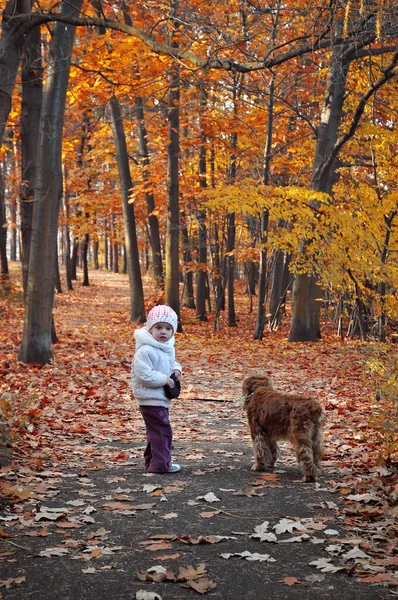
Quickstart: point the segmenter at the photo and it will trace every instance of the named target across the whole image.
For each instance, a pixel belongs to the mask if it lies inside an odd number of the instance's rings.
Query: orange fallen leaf
[[[207,578],[201,578],[197,581],[191,580],[186,581],[186,587],[189,587],[201,594],[204,594],[215,588],[217,584]]]
[[[6,538],[11,537],[15,537],[10,533],[3,531],[5,530],[0,529],[0,537]]]
[[[150,551],[155,551],[168,549],[172,548],[172,544],[168,543],[158,543],[156,544],[152,544],[147,546],[146,549]]]
[[[287,577],[278,581],[282,583],[283,583],[289,586],[290,586],[294,585],[298,583],[302,583],[300,580],[294,577]]]
[[[398,586],[398,579],[393,576],[392,573],[379,573],[375,575],[368,574],[364,576],[361,576],[361,582],[366,583],[374,583],[387,584],[393,586]]]
[[[189,565],[188,567],[180,567],[177,579],[181,581],[182,580],[186,580],[186,581],[199,578],[203,576],[206,572],[206,567],[204,563],[202,563],[197,567],[193,567],[193,565]]]

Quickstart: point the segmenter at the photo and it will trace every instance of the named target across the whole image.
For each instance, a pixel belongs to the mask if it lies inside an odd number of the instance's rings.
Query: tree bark
[[[39,135],[39,128],[42,99],[42,77],[43,73],[41,51],[41,35],[40,28],[35,28],[27,35],[23,49],[22,58],[22,101],[20,126],[21,130],[21,161],[22,181],[20,201],[20,214],[23,284],[24,296],[26,298],[32,229],[32,223],[34,200],[34,193],[36,178],[37,142]]]
[[[260,248],[260,260],[258,290],[257,317],[254,335],[254,339],[262,339],[266,322],[266,311],[265,306],[267,291],[267,248],[266,246],[268,237],[269,217],[269,213],[268,209],[263,209],[260,221],[260,230],[259,234]],[[274,114],[275,75],[272,74],[269,87],[269,93],[267,121],[267,134],[264,152],[263,179],[264,185],[268,185],[270,176],[271,154],[273,132]]]
[[[145,190],[145,197],[147,208],[150,241],[152,256],[153,273],[157,287],[163,288],[164,282],[162,259],[158,217],[154,214],[155,204],[154,194],[151,191]],[[143,101],[142,97],[138,97],[135,104],[137,121],[138,121],[139,139],[141,162],[143,169],[143,178],[147,186],[151,186],[149,170],[150,163],[148,143],[148,136],[145,124]]]
[[[5,190],[3,172],[3,165],[0,165],[0,250],[1,272],[1,281],[2,285],[8,278],[9,274],[7,255],[6,245],[7,247],[7,228],[5,227],[6,223],[5,198]]]
[[[81,245],[81,253],[82,261],[83,275],[82,286],[87,287],[89,286],[88,262],[89,237],[89,233],[86,233],[83,238]]]
[[[327,79],[327,86],[322,109],[321,120],[317,133],[317,141],[313,165],[311,188],[315,190],[330,193],[332,188],[335,171],[335,160],[326,170],[321,168],[334,148],[342,116],[342,111],[345,93],[345,84],[350,62],[346,59],[342,46],[336,46],[333,50],[332,57]],[[313,275],[301,274],[296,276],[293,284],[292,301],[292,312],[289,341],[293,342],[300,341],[316,341],[321,338],[320,329],[320,301],[321,291],[317,283],[317,278]],[[302,247],[305,248],[305,240]]]
[[[5,129],[11,108],[12,96],[19,67],[21,57],[21,53],[24,42],[24,30],[22,26],[14,26],[13,22],[9,21],[10,17],[25,13],[30,13],[32,6],[32,0],[9,0],[3,12],[2,29],[2,34],[0,42],[0,145],[2,145]]]
[[[115,142],[121,189],[123,214],[125,235],[126,263],[130,287],[130,317],[131,321],[145,322],[145,313],[144,298],[139,258],[134,208],[134,204],[129,202],[130,191],[133,186],[130,172],[126,140],[119,102],[116,97],[112,97],[110,102],[112,121],[112,126]]]
[[[197,275],[196,292],[196,320],[207,322],[206,303],[207,290],[206,286],[207,278],[207,241],[206,218],[206,209],[197,210],[198,230],[198,242],[199,250],[198,254],[199,270]],[[202,123],[201,125],[198,172],[200,189],[202,190],[207,187],[206,150],[206,136]],[[207,104],[207,94],[202,84],[200,90],[201,94],[200,101],[200,116],[202,122],[203,114]]]
[[[181,231],[184,272],[184,279],[182,301],[183,306],[191,309],[195,309],[194,291],[193,284],[193,272],[190,264],[192,260],[188,230],[184,211],[181,212]]]
[[[277,250],[273,259],[271,281],[272,281],[271,290],[269,296],[269,303],[270,323],[271,329],[275,329],[280,325],[282,320],[281,309],[286,300],[287,287],[288,287],[287,283],[289,275],[288,270],[288,266],[289,260],[285,253],[281,250]]]
[[[168,145],[167,152],[168,158],[167,181],[168,196],[167,205],[166,246],[166,253],[165,302],[175,310],[176,314],[180,317],[179,288],[179,164],[179,157],[180,149],[179,145],[180,125],[180,70],[177,61],[173,66],[170,73],[168,113]],[[173,19],[172,46],[178,47],[177,31],[179,26],[177,21]],[[179,0],[172,0],[171,4],[172,8],[171,12],[174,18],[179,8]],[[179,330],[181,330],[181,324],[179,320]]]
[[[62,190],[62,134],[66,94],[75,30],[74,26],[55,23],[48,58],[49,64],[43,96],[38,145],[35,197],[32,225],[32,235],[23,335],[18,358],[24,362],[34,362],[45,364],[51,361],[53,356],[51,342],[52,311],[54,296],[54,277],[56,242],[60,198]],[[64,15],[78,16],[84,0],[70,0],[61,3],[60,9]]]

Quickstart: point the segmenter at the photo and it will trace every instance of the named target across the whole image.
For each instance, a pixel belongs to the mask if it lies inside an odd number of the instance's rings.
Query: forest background
[[[127,272],[130,286],[130,320],[143,323],[149,303],[161,300],[171,305],[180,317],[182,305],[195,311],[197,322],[211,320],[215,331],[221,328],[221,313],[225,310],[227,327],[239,327],[235,307],[236,281],[244,279],[251,310],[257,314],[252,336],[261,341],[265,327],[270,331],[280,327],[286,314],[290,317],[289,342],[317,341],[321,336],[321,318],[338,336],[381,341],[375,360],[389,403],[387,429],[396,419],[396,370],[390,344],[396,340],[397,312],[397,152],[396,128],[398,8],[393,0],[333,0],[323,8],[310,1],[191,3],[172,0],[169,4],[101,1],[36,2],[21,0],[0,3],[3,17],[0,51],[0,116],[2,143],[0,187],[2,294],[12,293],[7,260],[22,259],[24,322],[19,358],[23,363],[51,363],[58,329],[53,317],[54,290],[60,291],[59,262],[65,264],[67,289],[72,291],[78,264],[83,270],[83,286],[89,286],[89,268]],[[144,299],[143,275],[153,278],[154,296]]]
[[[269,1],[243,0],[145,2],[0,0],[2,14],[0,48],[0,179],[1,333],[0,460],[7,462],[11,444],[16,461],[0,470],[3,493],[15,514],[37,510],[37,490],[29,483],[43,470],[70,464],[72,447],[77,463],[98,462],[127,460],[125,453],[99,445],[97,439],[139,443],[141,432],[128,387],[133,328],[145,321],[146,311],[159,301],[172,305],[180,318],[177,340],[186,378],[183,409],[176,419],[178,434],[189,445],[199,434],[212,436],[211,422],[236,417],[239,440],[246,439],[235,406],[189,404],[196,395],[225,400],[239,396],[242,371],[264,370],[277,377],[281,389],[313,393],[327,409],[325,470],[342,469],[343,480],[333,484],[345,498],[344,523],[355,531],[362,528],[375,562],[370,570],[356,566],[370,584],[396,585],[392,562],[376,563],[393,553],[397,496],[396,465],[398,431],[397,296],[397,120],[398,6],[394,0],[331,0],[323,6],[310,0]]]

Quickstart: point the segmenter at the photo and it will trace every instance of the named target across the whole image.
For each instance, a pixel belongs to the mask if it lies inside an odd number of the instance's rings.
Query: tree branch
[[[325,39],[325,31],[321,32],[316,39],[272,58],[266,58],[266,60],[255,60],[247,62],[240,62],[230,59],[200,57],[193,52],[182,48],[176,48],[168,44],[161,42],[137,27],[122,22],[95,17],[73,17],[56,13],[25,13],[7,18],[14,26],[27,32],[33,28],[51,22],[59,22],[80,27],[86,27],[107,28],[124,33],[142,41],[153,53],[169,56],[189,63],[197,68],[216,69],[244,73],[271,68],[295,58],[316,50],[330,48],[335,45],[343,43],[347,45],[359,40],[356,31],[346,37],[332,37]],[[276,52],[274,47],[271,52]]]
[[[376,92],[381,87],[396,75],[398,73],[394,69],[396,68],[398,61],[398,50],[397,47],[392,60],[388,66],[382,71],[382,76],[370,86],[360,100],[354,115],[352,122],[348,131],[339,137],[332,151],[329,156],[319,169],[319,176],[321,180],[324,175],[331,166],[334,161],[343,147],[353,136],[358,127],[368,101]]]

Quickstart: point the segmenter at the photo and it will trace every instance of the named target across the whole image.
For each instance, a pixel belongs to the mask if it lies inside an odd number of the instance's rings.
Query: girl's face
[[[168,323],[164,322],[159,322],[154,325],[150,330],[151,335],[153,336],[155,340],[162,343],[167,342],[171,338],[173,334],[173,330],[172,326]]]

